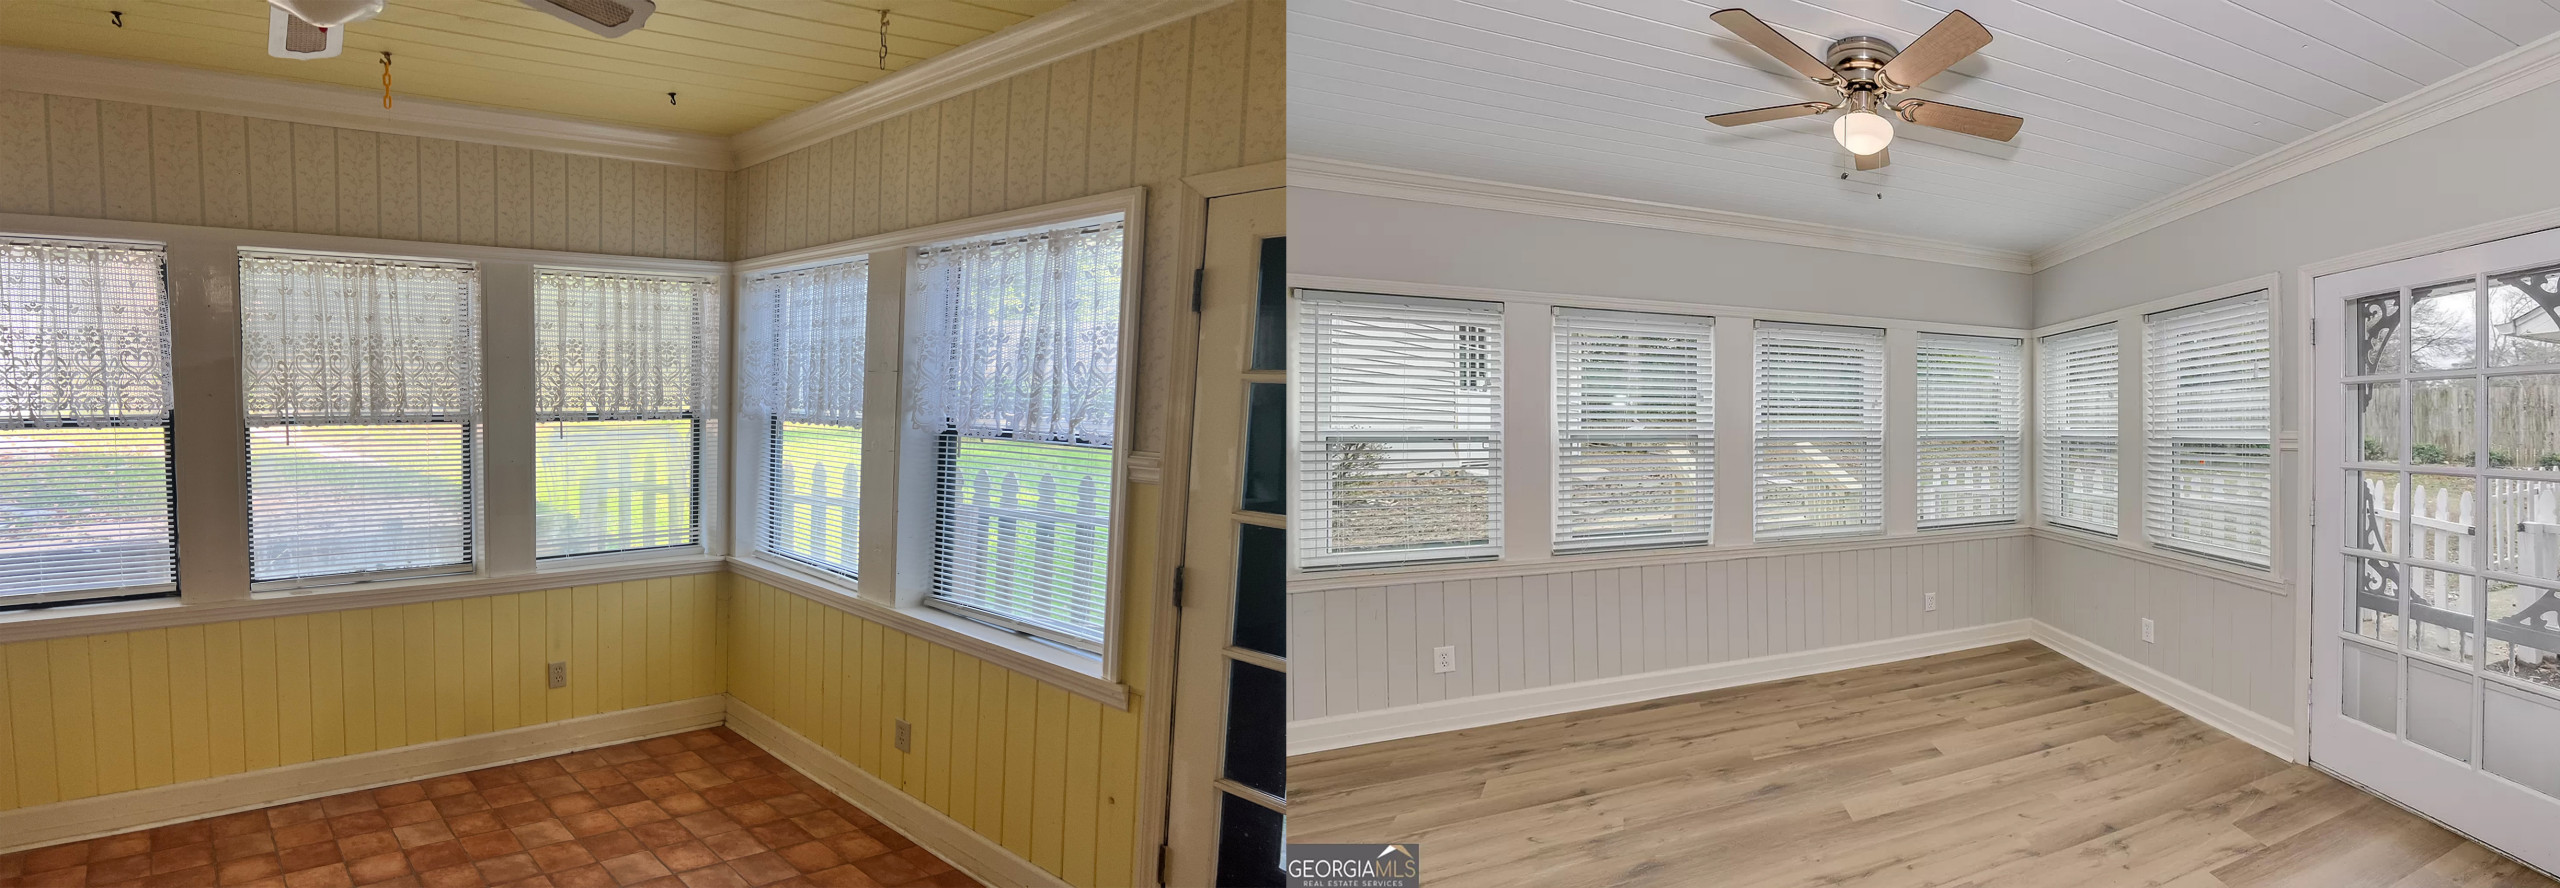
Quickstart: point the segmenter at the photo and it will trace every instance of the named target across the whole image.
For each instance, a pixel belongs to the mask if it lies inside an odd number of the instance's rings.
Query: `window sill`
[[[859,596],[851,583],[749,556],[734,556],[728,559],[732,571],[742,578],[753,580],[1007,668],[1120,710],[1129,710],[1129,688],[1105,674],[1101,658],[1013,633],[924,606],[893,607]]]
[[[1287,583],[1289,595],[1394,584],[1510,577],[1532,573],[1606,569],[1718,561],[1747,558],[1926,545],[2026,536],[2029,529],[2015,524],[1902,534],[1876,534],[1722,546],[1690,545],[1577,553],[1558,553],[1548,557],[1370,567],[1293,573]]]
[[[2272,570],[2185,553],[2156,546],[2137,546],[2121,538],[2064,526],[2040,523],[2034,529],[2038,537],[2124,557],[2279,596],[2291,595],[2291,580]]]
[[[717,572],[725,567],[724,559],[704,555],[562,570],[492,576],[458,575],[344,584],[255,593],[243,600],[189,603],[182,598],[63,606],[35,610],[0,613],[0,643],[378,607]]]

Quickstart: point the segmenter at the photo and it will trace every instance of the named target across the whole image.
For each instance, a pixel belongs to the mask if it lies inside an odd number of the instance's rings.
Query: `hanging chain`
[[[393,108],[391,67],[392,63],[391,54],[386,51],[382,53],[381,63],[383,68],[382,80],[384,92],[383,97],[383,107],[388,109]]]
[[[888,47],[887,32],[889,24],[889,11],[884,8],[881,12],[879,28],[879,35],[878,66],[880,71],[886,71],[889,51]]]

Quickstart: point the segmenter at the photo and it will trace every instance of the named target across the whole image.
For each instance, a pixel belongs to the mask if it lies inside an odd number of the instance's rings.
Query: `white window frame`
[[[2145,535],[2156,548],[2232,562],[2255,570],[2272,568],[2275,542],[2275,464],[2274,293],[2270,290],[2231,295],[2144,315],[2145,344],[2142,371],[2145,402],[2143,447]],[[2266,337],[2268,372],[2264,390],[2265,429],[2257,435],[2220,435],[2208,443],[2263,445],[2264,520],[2268,526],[2267,551],[2259,552],[2216,545],[2185,531],[2167,511],[2176,495],[2178,439],[2171,439],[2163,421],[2173,409],[2162,372],[2167,356],[2153,344],[2158,325],[2224,304],[2243,311],[2254,305],[2264,318],[2267,328],[2258,332]]]
[[[707,311],[708,319],[701,327],[703,363],[720,373],[712,388],[719,395],[710,403],[698,404],[692,415],[696,445],[694,480],[694,543],[624,551],[573,554],[538,558],[538,563],[547,570],[623,562],[647,563],[671,557],[702,556],[715,552],[714,533],[721,525],[719,492],[722,486],[721,460],[719,455],[726,403],[734,398],[734,386],[727,371],[728,337],[726,320],[736,299],[725,274],[708,277],[712,302]],[[690,280],[707,279],[702,275],[635,271],[630,269],[538,263],[532,268],[537,280],[542,272],[655,277]],[[484,377],[483,392],[489,388]]]
[[[2023,337],[1988,337],[1923,331],[1917,338],[1914,353],[1931,348],[1934,341],[1951,350],[1969,347],[1988,350],[1994,357],[1991,382],[1998,424],[1986,430],[1999,439],[1998,493],[2007,510],[1995,515],[1930,516],[1925,500],[1917,500],[1916,523],[1921,530],[1934,531],[2014,524],[2025,514],[2029,440],[2025,413],[2028,405],[2027,362],[2029,350]],[[1918,413],[1914,433],[1914,464],[1927,461],[1927,446],[1932,437],[1957,440],[1980,440],[1984,427],[1961,425],[1936,433],[1928,425],[1933,400],[1925,389],[1931,378],[1915,372],[1914,408]],[[1918,484],[1919,466],[1915,465],[1915,489]]]
[[[2036,460],[2034,504],[2043,526],[2099,536],[2116,537],[2123,526],[2120,514],[2125,499],[2122,478],[2125,466],[2124,401],[2126,394],[2125,330],[2122,323],[2113,319],[2037,335],[2030,344],[2037,377],[2031,408],[2036,419],[2034,432]],[[2118,479],[2110,498],[2110,526],[2101,528],[2067,521],[2049,511],[2059,500],[2057,467],[2050,451],[2057,445],[2049,433],[2052,415],[2047,408],[2054,393],[2044,375],[2046,359],[2052,356],[2049,339],[2084,332],[2095,342],[2109,340],[2115,349],[2115,429],[2111,440],[2110,467]]]
[[[1461,440],[1486,444],[1494,499],[1488,510],[1488,539],[1483,542],[1388,551],[1335,553],[1314,561],[1307,557],[1309,548],[1331,531],[1328,513],[1311,505],[1330,493],[1313,480],[1310,468],[1319,458],[1311,453],[1312,436],[1324,433],[1308,429],[1308,413],[1318,402],[1318,385],[1305,377],[1309,331],[1305,324],[1307,309],[1301,293],[1291,293],[1289,356],[1289,434],[1293,483],[1292,508],[1296,513],[1290,560],[1295,569],[1305,571],[1353,569],[1382,564],[1442,563],[1497,560],[1504,554],[1506,525],[1510,524],[1511,456],[1507,451],[1509,405],[1512,395],[1509,347],[1517,335],[1510,328],[1513,313],[1498,305],[1475,300],[1451,300],[1351,291],[1325,291],[1322,298],[1388,308],[1401,304],[1443,310],[1464,310],[1491,305],[1486,334],[1495,421],[1488,432],[1463,436],[1425,431],[1363,433],[1347,437],[1383,442]],[[1546,526],[1544,520],[1527,526]]]
[[[233,229],[117,220],[0,214],[0,232],[38,238],[121,241],[161,245],[168,252],[168,291],[175,397],[184,414],[172,430],[179,554],[177,596],[143,601],[69,603],[0,613],[0,643],[423,602],[713,572],[724,568],[716,545],[692,552],[653,552],[550,559],[538,564],[533,556],[532,292],[535,266],[611,273],[710,277],[725,295],[729,263]],[[476,559],[466,570],[425,577],[383,576],[302,588],[252,589],[245,525],[247,457],[235,303],[242,250],[389,257],[476,264],[480,272],[481,397]],[[712,416],[701,457],[704,540],[725,540],[720,475],[725,428]]]
[[[734,279],[869,257],[859,580],[762,552],[752,519],[735,522],[726,536],[732,570],[745,579],[781,586],[860,616],[1029,674],[1116,708],[1127,708],[1129,689],[1121,682],[1127,618],[1129,480],[1136,412],[1137,328],[1145,255],[1146,190],[1136,187],[1066,201],[891,232],[735,263]],[[1113,504],[1104,638],[1098,654],[1042,640],[930,606],[936,487],[933,438],[939,429],[921,429],[909,414],[913,404],[902,383],[907,370],[908,267],[916,247],[1114,215],[1125,218],[1119,406],[1113,446]],[[738,457],[729,468],[735,515],[754,516],[762,510],[760,477],[768,450],[765,425],[742,412],[744,399],[732,397],[730,411]],[[733,315],[729,342],[752,343],[744,316]],[[732,379],[747,355],[732,351]]]
[[[1716,317],[1557,306],[1550,312],[1555,321],[1555,395],[1550,407],[1555,427],[1553,513],[1550,520],[1552,545],[1558,553],[1706,546],[1714,543],[1716,451]],[[1577,412],[1567,397],[1579,373],[1572,365],[1577,356],[1567,345],[1568,317],[1586,317],[1601,337],[1637,336],[1646,324],[1678,331],[1678,336],[1693,336],[1702,344],[1698,350],[1700,372],[1686,393],[1703,407],[1696,431],[1687,433],[1672,430],[1631,432],[1577,430]],[[1571,440],[1584,437],[1600,440],[1650,439],[1656,443],[1682,443],[1688,440],[1703,440],[1703,454],[1697,480],[1703,482],[1705,495],[1694,499],[1700,525],[1693,530],[1621,534],[1580,539],[1565,515],[1571,485],[1566,476],[1567,465],[1573,458]],[[1613,353],[1622,354],[1647,347],[1621,344]]]
[[[1754,408],[1750,437],[1753,458],[1751,510],[1754,541],[1772,543],[1884,536],[1888,528],[1891,497],[1884,489],[1893,484],[1895,440],[1911,440],[1911,435],[1896,435],[1891,418],[1896,412],[1887,393],[1888,368],[1896,364],[1893,338],[1885,328],[1862,325],[1814,324],[1765,320],[1754,323],[1751,359],[1753,375],[1752,403]],[[1871,522],[1830,528],[1772,525],[1763,520],[1768,512],[1764,489],[1770,487],[1768,474],[1774,467],[1764,464],[1769,438],[1786,437],[1767,428],[1769,416],[1763,409],[1771,393],[1767,391],[1765,371],[1769,358],[1762,347],[1790,332],[1863,338],[1873,333],[1876,364],[1871,382],[1871,409],[1861,416],[1861,424],[1873,426],[1876,463],[1873,494],[1862,494],[1859,511],[1871,516]],[[1847,441],[1864,441],[1864,436],[1830,433],[1825,438]]]

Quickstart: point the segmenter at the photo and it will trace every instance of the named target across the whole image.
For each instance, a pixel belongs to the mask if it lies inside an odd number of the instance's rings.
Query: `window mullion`
[[[481,262],[482,414],[475,452],[481,490],[480,533],[483,572],[492,575],[527,574],[535,569],[535,495],[534,387],[535,275],[532,264],[524,262]]]
[[[1884,532],[1888,537],[1914,534],[1918,528],[1917,456],[1918,432],[1917,334],[1913,330],[1897,328],[1885,331],[1884,474]]]
[[[172,441],[177,509],[178,582],[182,600],[188,604],[246,601],[250,594],[250,567],[245,523],[247,462],[245,443],[237,302],[211,283],[236,281],[239,248],[235,243],[174,239],[167,247],[173,366],[186,370],[173,376],[175,412]]]

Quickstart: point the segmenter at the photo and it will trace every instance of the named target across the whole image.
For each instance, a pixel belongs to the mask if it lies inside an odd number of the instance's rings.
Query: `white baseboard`
[[[2040,620],[2034,620],[2030,632],[2030,638],[2106,676],[2287,761],[2300,761],[2296,748],[2296,729]]]
[[[0,811],[0,854],[427,778],[718,725],[723,721],[725,697],[708,696],[536,725],[99,796]]]
[[[1410,706],[1297,721],[1289,725],[1289,754],[1295,755],[1456,730],[1935,655],[2029,638],[2029,620],[2017,620],[1840,646],[1485,695]]]
[[[918,799],[893,786],[743,702],[731,697],[727,702],[728,726],[797,770],[848,799],[874,817],[984,884],[1001,887],[1067,888],[1068,883]]]

